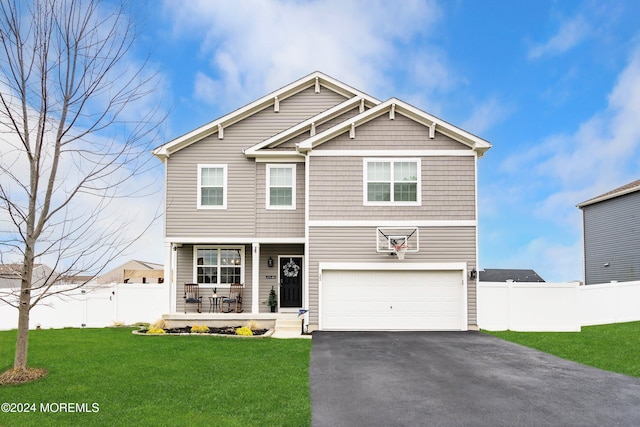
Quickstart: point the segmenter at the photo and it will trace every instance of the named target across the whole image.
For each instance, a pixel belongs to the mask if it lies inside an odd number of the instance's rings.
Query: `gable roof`
[[[452,138],[468,146],[478,152],[479,158],[492,146],[489,142],[432,115],[396,98],[392,98],[374,107],[323,132],[307,139],[297,145],[299,151],[306,152],[323,143],[351,129],[355,129],[359,126],[387,113],[391,115],[398,113],[403,115],[434,130],[430,132],[435,132],[436,127],[439,132]]]
[[[598,196],[583,202],[577,205],[578,208],[582,208],[596,203],[615,198],[624,195],[632,193],[640,190],[640,179],[632,182],[600,195]]]
[[[315,90],[319,91],[321,86],[325,87],[349,98],[356,97],[367,101],[373,105],[381,102],[376,99],[323,73],[317,71],[262,97],[238,109],[179,137],[153,150],[152,154],[161,159],[165,159],[175,152],[212,134],[223,132],[224,128],[238,122],[251,115],[273,105],[302,91],[315,86]]]
[[[254,157],[262,148],[272,148],[297,136],[305,132],[309,132],[313,126],[319,125],[339,116],[344,113],[351,110],[360,105],[361,111],[365,108],[369,108],[381,102],[373,98],[367,99],[354,96],[337,105],[314,116],[247,149],[243,152],[249,157]],[[261,155],[268,154],[264,150]]]
[[[530,269],[485,269],[479,272],[479,281],[484,282],[505,282],[509,281],[520,282],[546,282],[534,270]]]

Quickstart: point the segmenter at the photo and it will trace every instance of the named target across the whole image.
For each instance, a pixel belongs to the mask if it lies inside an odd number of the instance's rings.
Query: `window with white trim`
[[[364,178],[363,199],[365,205],[421,205],[421,184],[420,179],[421,164],[420,159],[364,159]]]
[[[266,179],[267,183],[266,194],[266,209],[296,209],[296,164],[268,164],[266,170]]]
[[[206,287],[224,286],[236,283],[243,283],[244,271],[244,247],[226,247],[198,246],[194,248],[194,272],[195,282]]]
[[[209,209],[226,209],[227,185],[227,165],[198,165],[198,208]]]

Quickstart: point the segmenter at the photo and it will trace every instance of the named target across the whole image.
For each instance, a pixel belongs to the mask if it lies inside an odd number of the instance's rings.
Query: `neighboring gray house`
[[[576,205],[582,210],[583,216],[584,277],[586,285],[605,283],[616,281],[622,282],[640,280],[640,179]]]
[[[21,284],[21,272],[24,264],[0,264],[0,288],[20,288]],[[52,278],[53,269],[43,264],[35,264],[33,268],[32,285],[35,288],[43,285]]]
[[[301,309],[309,311],[304,318],[309,330],[464,330],[477,328],[475,271],[477,264],[477,160],[491,147],[488,142],[395,98],[383,102],[317,71],[155,149],[153,154],[164,162],[166,170],[165,277],[171,288],[173,313],[184,312],[184,283],[199,283],[206,300],[214,288],[223,294],[232,282],[244,284],[243,312],[269,316],[269,308],[265,303],[272,287],[278,291],[278,311],[296,313]]]
[[[530,269],[484,269],[479,272],[478,280],[481,282],[545,282],[534,270]]]

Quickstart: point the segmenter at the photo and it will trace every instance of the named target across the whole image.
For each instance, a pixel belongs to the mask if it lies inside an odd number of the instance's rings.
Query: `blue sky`
[[[581,214],[576,204],[640,177],[640,1],[360,1],[338,0],[316,1],[170,1],[141,3],[145,17],[134,53],[142,55],[151,48],[152,65],[158,68],[162,83],[160,101],[169,112],[160,144],[185,133],[317,69],[382,100],[395,96],[491,142],[493,146],[479,162],[479,255],[481,268],[533,268],[549,282],[582,279]],[[132,252],[135,258],[162,262],[162,226],[158,223]]]

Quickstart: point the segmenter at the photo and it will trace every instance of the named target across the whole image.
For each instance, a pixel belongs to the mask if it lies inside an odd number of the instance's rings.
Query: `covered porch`
[[[240,241],[233,239],[221,239],[214,242],[195,239],[165,242],[165,278],[169,278],[171,312],[164,316],[165,320],[182,320],[185,315],[197,320],[219,321],[234,320],[249,317],[254,320],[275,321],[277,314],[293,314],[297,316],[300,309],[308,308],[308,292],[306,284],[306,260],[304,254],[304,239],[266,239],[255,241]],[[223,313],[215,302],[221,303],[222,299],[230,295],[231,287],[235,283],[242,284],[242,301],[237,313],[234,306],[231,312]],[[202,302],[199,314],[197,304],[187,304],[185,296],[185,284],[197,284]],[[268,304],[269,294],[272,287],[276,294],[276,305],[274,313]],[[219,301],[213,300],[215,294]]]

